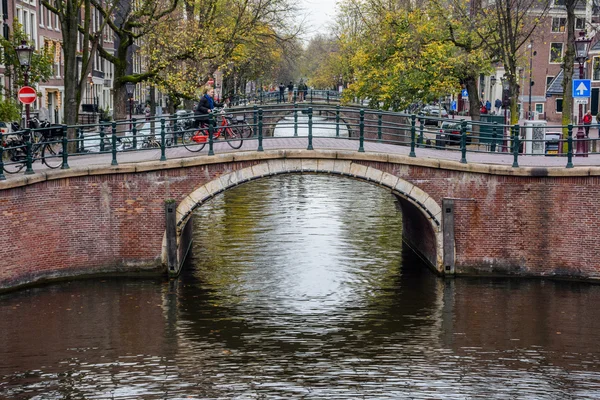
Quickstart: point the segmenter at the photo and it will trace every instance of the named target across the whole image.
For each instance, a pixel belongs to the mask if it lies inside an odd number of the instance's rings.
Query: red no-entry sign
[[[21,103],[26,104],[31,104],[35,101],[37,96],[36,92],[33,88],[28,86],[24,86],[19,89],[18,94],[18,99]]]

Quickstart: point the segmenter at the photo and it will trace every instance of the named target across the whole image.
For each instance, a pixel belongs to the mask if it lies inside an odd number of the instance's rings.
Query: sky
[[[303,0],[300,4],[304,10],[304,14],[306,17],[306,21],[307,37],[312,37],[319,33],[327,33],[327,25],[332,22],[335,14],[335,10],[336,0]]]

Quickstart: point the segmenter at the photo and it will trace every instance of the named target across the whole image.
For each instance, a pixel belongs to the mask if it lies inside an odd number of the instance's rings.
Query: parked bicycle
[[[223,137],[231,147],[238,150],[243,144],[243,139],[251,137],[253,133],[252,127],[245,121],[244,115],[233,116],[233,114],[226,114],[224,108],[216,111],[221,122],[213,129],[213,139],[216,140]],[[209,140],[209,128],[206,124],[198,129],[184,130],[182,133],[182,143],[186,149],[193,152],[197,152],[201,151]]]
[[[3,137],[1,143],[4,148],[4,152],[8,161],[4,163],[4,172],[11,174],[16,173],[22,170],[27,164],[27,146],[29,141],[31,141],[31,152],[32,162],[39,160],[48,167],[54,169],[62,166],[62,126],[58,125],[52,125],[46,122],[41,122],[36,118],[31,118],[29,125],[33,129],[29,131],[21,130],[20,126],[16,123],[12,124],[13,133],[7,135]]]

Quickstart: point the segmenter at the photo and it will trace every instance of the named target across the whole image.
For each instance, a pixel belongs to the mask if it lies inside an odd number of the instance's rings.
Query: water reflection
[[[466,398],[595,398],[600,391],[599,303],[600,285],[532,280],[479,279],[442,280],[432,275],[419,259],[402,246],[401,219],[388,192],[346,178],[311,175],[292,175],[250,182],[225,193],[199,208],[195,223],[196,237],[193,256],[180,280],[141,281],[110,279],[71,282],[30,289],[0,297],[0,399],[64,399],[289,398],[329,399]]]

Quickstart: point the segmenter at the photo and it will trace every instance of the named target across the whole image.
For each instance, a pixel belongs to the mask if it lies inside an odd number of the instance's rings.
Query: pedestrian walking
[[[488,114],[491,112],[491,103],[488,99],[485,104],[485,107]]]
[[[303,102],[305,99],[305,95],[304,97],[305,91],[304,93],[306,86],[302,79],[301,79],[298,85],[298,102]]]
[[[287,87],[288,91],[288,102],[290,102],[291,103],[293,101],[294,85],[292,81],[290,81]]]
[[[285,85],[281,82],[279,85],[279,95],[278,102],[285,102],[284,96],[285,90]]]
[[[496,114],[498,114],[500,109],[502,106],[502,101],[500,99],[496,99],[495,102]]]
[[[587,138],[589,138],[589,130],[591,126],[592,121],[592,117],[591,110],[588,110],[584,117],[583,116],[583,121],[585,132],[586,139]]]

